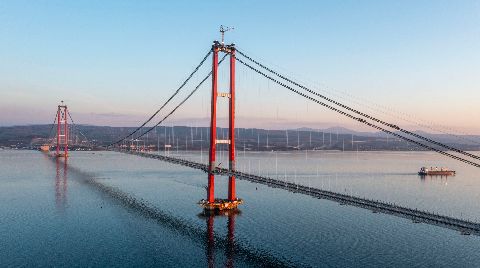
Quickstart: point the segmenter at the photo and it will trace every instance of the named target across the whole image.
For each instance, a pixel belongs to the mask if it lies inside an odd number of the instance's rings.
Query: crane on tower
[[[224,36],[225,32],[229,31],[234,30],[234,27],[230,27],[222,25],[220,26],[221,40],[221,44],[224,45]]]

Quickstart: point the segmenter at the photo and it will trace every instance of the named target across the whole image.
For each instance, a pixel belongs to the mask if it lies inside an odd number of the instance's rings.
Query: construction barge
[[[40,146],[40,151],[45,152],[49,152],[50,150],[50,145],[48,144],[44,144]]]
[[[447,168],[443,168],[434,167],[436,168],[430,167],[431,168],[423,167],[422,167],[418,173],[418,175],[423,176],[452,176],[456,175],[456,171],[450,170]]]

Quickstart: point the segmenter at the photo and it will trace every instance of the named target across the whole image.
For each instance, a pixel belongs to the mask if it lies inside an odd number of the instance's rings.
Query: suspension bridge
[[[409,219],[416,223],[426,223],[456,230],[464,234],[471,234],[480,235],[480,224],[475,222],[389,203],[326,190],[309,187],[299,184],[280,180],[266,176],[261,176],[240,171],[236,168],[235,115],[236,63],[240,64],[257,75],[273,83],[310,103],[320,106],[350,120],[382,132],[426,150],[432,151],[441,155],[480,169],[480,157],[451,145],[433,139],[401,127],[349,106],[339,101],[326,96],[302,84],[271,68],[240,50],[233,44],[225,45],[222,38],[222,42],[215,41],[201,61],[173,94],[146,120],[139,126],[129,133],[103,147],[103,149],[124,153],[141,157],[150,158],[203,171],[207,174],[207,197],[198,202],[207,211],[223,211],[236,210],[244,201],[236,196],[236,178],[265,185],[271,187],[284,189],[292,192],[311,196],[315,198],[331,200],[346,205],[350,205]],[[138,140],[152,131],[162,124],[190,99],[209,78],[211,78],[211,94],[208,163],[206,164],[170,156],[138,151],[122,145],[129,141]],[[56,138],[51,140],[56,143],[55,157],[68,158],[69,136],[68,120],[75,125],[66,105],[62,103],[58,108],[52,130],[56,122],[57,129]],[[179,94],[210,56],[212,60],[212,69],[184,98],[158,121],[147,127],[157,116]],[[227,138],[220,139],[217,135],[217,103],[221,97],[228,101],[228,133]],[[219,66],[228,58],[229,64],[229,92],[220,92],[218,88]],[[224,198],[215,197],[215,175],[228,177],[228,196]],[[219,144],[227,145],[228,149],[228,167],[224,168],[219,166],[216,160],[216,151]]]

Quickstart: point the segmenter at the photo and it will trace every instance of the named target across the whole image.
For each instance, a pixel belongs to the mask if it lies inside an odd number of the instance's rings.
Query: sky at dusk
[[[240,50],[314,89],[358,109],[411,128],[420,128],[413,122],[440,125],[468,133],[480,133],[480,1],[167,1],[127,1],[121,0],[85,1],[1,0],[0,5],[0,126],[52,123],[56,106],[62,99],[66,102],[77,123],[99,125],[138,126],[173,93],[209,50],[213,40],[219,39],[218,29],[221,24],[236,27],[226,34],[226,43],[234,42]],[[307,127],[320,128],[338,125],[358,129],[362,127],[295,95],[238,65],[237,69],[238,127]],[[209,113],[210,85],[209,81],[179,110],[168,124],[206,125]],[[173,108],[209,71],[212,63],[209,59],[193,80],[169,108]],[[228,71],[224,65],[220,72],[220,89],[227,89]],[[226,115],[225,105],[219,113]]]

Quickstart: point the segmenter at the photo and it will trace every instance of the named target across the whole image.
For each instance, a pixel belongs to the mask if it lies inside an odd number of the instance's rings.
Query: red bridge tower
[[[206,210],[217,210],[234,209],[243,202],[242,200],[237,198],[235,192],[235,176],[229,176],[228,191],[228,199],[216,199],[214,193],[214,187],[216,164],[216,144],[229,144],[229,171],[235,170],[235,104],[235,44],[228,45],[215,41],[212,47],[213,54],[212,77],[212,89],[211,112],[210,139],[208,181],[207,196],[207,200],[201,200],[200,203]],[[223,140],[217,139],[216,130],[217,130],[216,121],[216,117],[217,97],[224,97],[229,99],[229,136],[228,140]],[[230,86],[229,93],[223,92],[219,93],[217,89],[218,73],[218,56],[219,52],[230,54]]]
[[[68,120],[68,113],[67,106],[63,104],[63,100],[59,106],[58,104],[57,117],[57,138],[56,157],[63,157],[67,158],[68,156],[68,140],[69,136],[68,125],[67,118]],[[60,152],[62,148],[63,146],[63,152]]]

